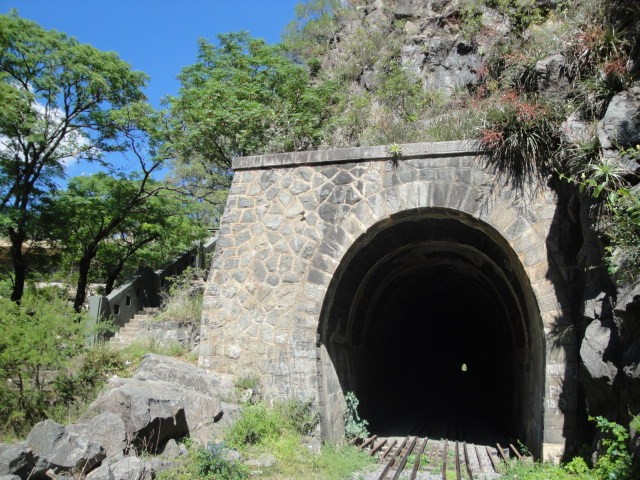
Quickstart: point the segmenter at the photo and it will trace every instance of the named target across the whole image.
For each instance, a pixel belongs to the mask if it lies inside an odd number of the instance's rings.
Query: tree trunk
[[[110,294],[113,290],[115,282],[117,279],[117,275],[112,273],[109,273],[106,279],[104,295],[106,296]]]
[[[121,261],[114,269],[107,274],[105,285],[105,295],[111,293],[118,278],[124,266],[124,261]]]
[[[14,281],[13,290],[11,296],[11,300],[15,302],[20,302],[24,292],[24,288],[26,280],[27,266],[22,249],[26,235],[22,228],[10,229],[9,234],[11,245],[10,250],[14,272]]]
[[[74,310],[77,312],[81,312],[83,306],[85,301],[88,282],[88,278],[92,259],[96,256],[95,255],[85,254],[80,260],[78,264],[79,273],[76,293],[74,301]]]

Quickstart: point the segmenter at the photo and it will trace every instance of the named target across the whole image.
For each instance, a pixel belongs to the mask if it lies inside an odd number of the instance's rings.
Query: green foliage
[[[311,435],[316,429],[319,423],[319,415],[311,401],[288,400],[275,407],[286,424],[288,429],[300,435],[304,436]]]
[[[137,341],[123,349],[116,348],[107,344],[100,344],[85,348],[76,355],[68,360],[58,372],[50,387],[52,395],[47,416],[61,423],[72,423],[83,413],[87,405],[94,400],[109,378],[114,376],[125,377],[131,377],[146,353],[154,353],[167,356],[179,357],[187,361],[185,349],[177,342],[172,343],[161,346],[155,341]]]
[[[592,472],[588,470],[581,470],[580,461],[572,461],[569,465],[573,465],[570,467],[563,467],[547,463],[511,461],[504,465],[501,478],[508,480],[598,480],[598,477]]]
[[[140,363],[144,355],[151,353],[174,357],[182,357],[187,353],[182,345],[177,341],[160,344],[156,339],[148,339],[146,340],[138,340],[133,342],[122,350],[125,360],[125,364],[128,365],[126,376],[129,376]]]
[[[401,66],[398,62],[391,62],[387,69],[383,73],[380,79],[380,83],[376,91],[376,95],[380,102],[388,108],[400,119],[404,121],[414,121],[418,119],[418,115],[427,105],[428,99],[423,94],[422,86],[418,79],[411,77],[408,71]]]
[[[387,151],[391,154],[394,159],[399,159],[402,155],[402,150],[401,145],[400,145],[396,143],[391,144],[387,146]]]
[[[590,474],[592,477],[593,475],[587,463],[583,458],[578,456],[574,458],[563,466],[564,470],[569,473],[575,476],[580,477],[584,477],[588,478]]]
[[[42,198],[57,186],[55,181],[64,176],[64,162],[72,158],[98,160],[105,151],[123,151],[128,145],[126,136],[136,127],[123,121],[122,110],[129,110],[145,99],[141,89],[148,79],[144,73],[134,71],[113,52],[102,52],[60,32],[44,30],[35,23],[11,13],[0,17],[0,88],[3,104],[0,114],[0,134],[3,138],[3,147],[0,153],[0,234],[11,240],[14,271],[14,287],[11,298],[18,300],[22,297],[27,271],[27,263],[23,257],[23,245],[30,239],[38,239],[39,232],[37,208]]]
[[[466,0],[460,3],[460,9],[462,24],[462,29],[466,37],[472,37],[480,32],[483,25],[482,21],[483,9],[488,7],[495,9],[520,33],[524,32],[530,25],[540,23],[545,19],[545,13],[536,0]]]
[[[61,369],[55,379],[54,386],[60,400],[65,404],[69,405],[74,402],[90,400],[109,377],[115,374],[121,375],[126,372],[127,361],[121,351],[100,345],[88,349],[75,358],[74,365],[69,368]]]
[[[636,432],[640,432],[640,415],[637,415],[633,417],[630,423],[630,429],[634,430]]]
[[[342,84],[347,85],[358,80],[363,73],[368,70],[372,70],[375,65],[383,65],[389,62],[389,52],[396,46],[397,41],[390,37],[383,29],[358,27],[346,38],[340,42],[340,61],[335,67],[335,71],[331,72],[327,72],[327,74],[338,79]]]
[[[348,440],[352,440],[358,438],[365,438],[369,436],[369,433],[367,429],[368,421],[360,418],[357,410],[359,402],[354,392],[347,392],[345,395],[345,405],[346,407],[344,417],[345,435]]]
[[[69,359],[77,354],[84,342],[82,317],[74,313],[63,298],[53,295],[39,295],[34,292],[29,292],[23,298],[21,303],[17,304],[5,298],[0,298],[0,331],[4,332],[0,338],[0,416],[3,420],[0,429],[15,435],[22,435],[35,423],[47,417],[51,405],[56,399],[56,392],[52,388],[55,383],[55,372],[64,366]]]
[[[243,480],[249,478],[249,471],[245,466],[236,461],[228,460],[225,456],[225,448],[224,444],[218,444],[210,443],[205,447],[193,444],[188,444],[189,454],[184,459],[178,459],[177,464],[173,468],[160,472],[157,477],[160,480],[205,480],[214,478],[217,480]]]
[[[310,63],[325,54],[336,40],[340,25],[341,2],[337,0],[306,0],[296,5],[295,12],[295,19],[287,27],[283,39],[284,44],[289,52],[299,61],[305,61]]]
[[[260,386],[260,380],[258,376],[254,374],[249,374],[237,378],[235,382],[235,387],[239,390],[258,389]]]
[[[244,405],[240,418],[235,422],[225,438],[229,445],[240,448],[246,445],[254,445],[277,439],[286,428],[286,424],[276,410],[270,409],[263,403],[259,403],[254,405]]]
[[[209,478],[213,475],[215,479],[226,480],[242,480],[249,477],[248,470],[242,465],[236,462],[230,461],[224,458],[224,445],[209,443],[206,448],[196,449],[194,456],[194,462],[199,478]]]
[[[598,228],[606,235],[611,244],[606,248],[610,272],[620,279],[633,279],[639,271],[640,259],[640,196],[634,187],[638,181],[637,176],[627,168],[624,164],[640,159],[640,146],[620,150],[617,157],[601,157],[597,140],[575,147],[563,171],[558,176],[577,186],[581,192],[589,194],[599,206],[600,217],[597,223]]]
[[[240,417],[226,434],[225,441],[248,456],[268,453],[275,456],[277,464],[270,468],[268,476],[272,474],[274,478],[298,478],[337,479],[346,478],[353,472],[364,467],[374,461],[366,453],[352,447],[323,446],[319,455],[312,454],[307,448],[304,438],[314,432],[318,424],[318,415],[311,403],[292,400],[269,408],[263,403],[244,406]]]
[[[231,160],[234,156],[308,149],[320,143],[321,127],[329,114],[329,107],[333,103],[334,87],[330,81],[315,86],[311,80],[308,70],[290,59],[282,46],[267,45],[264,41],[252,38],[245,32],[218,35],[218,46],[200,39],[198,61],[185,69],[178,75],[182,85],[178,96],[169,98],[170,112],[170,141],[167,146],[176,159],[178,181],[196,195],[207,198],[209,192],[223,192],[229,187],[231,175]]]
[[[601,433],[600,444],[601,451],[598,456],[594,469],[599,478],[610,480],[622,480],[631,478],[631,457],[628,450],[628,433],[625,427],[600,416],[596,417],[590,417],[591,421],[595,422],[597,429]]]
[[[270,442],[284,434],[289,433],[296,435],[310,435],[316,428],[319,421],[318,414],[311,402],[303,402],[295,400],[291,400],[278,404],[273,408],[268,407],[263,403],[244,406],[240,417],[234,424],[226,436],[226,440],[229,444],[239,448],[249,445],[253,445]]]
[[[443,114],[427,122],[422,129],[422,141],[449,141],[475,138],[484,121],[484,112],[471,108],[460,111],[456,111],[448,114]]]
[[[516,91],[520,93],[535,94],[538,89],[538,79],[539,75],[535,69],[537,61],[541,59],[522,48],[522,44],[516,46],[512,46],[491,59],[489,69],[492,78],[496,80],[501,90],[506,91]]]
[[[620,2],[601,2],[590,11],[574,36],[567,53],[570,74],[575,80],[575,88],[571,96],[576,109],[586,118],[600,118],[604,115],[607,105],[614,95],[628,87],[633,80],[627,69],[627,63],[630,57],[635,40],[629,36],[630,27],[628,18],[616,18],[611,11],[612,6]]]
[[[123,274],[130,274],[142,265],[158,268],[192,245],[195,240],[204,238],[207,234],[206,229],[189,215],[195,205],[192,200],[168,191],[164,185],[153,180],[145,173],[141,179],[99,173],[88,176],[76,177],[69,180],[67,189],[52,196],[47,205],[44,216],[50,226],[50,241],[56,242],[62,254],[62,262],[66,271],[78,271],[78,282],[75,306],[79,306],[83,300],[87,282],[91,280],[106,283],[106,295],[110,292]]]
[[[297,437],[285,434],[264,450],[253,450],[247,454],[259,455],[263,452],[268,452],[276,456],[277,463],[262,473],[261,477],[277,479],[290,478],[305,478],[321,480],[340,480],[351,477],[354,471],[360,471],[373,464],[376,460],[354,446],[323,445],[319,454],[315,455],[310,453]],[[247,468],[238,462],[226,460],[227,447],[223,444],[209,444],[207,448],[185,441],[189,452],[187,456],[177,458],[173,468],[159,472],[157,479],[162,480],[176,480],[235,479],[246,478]]]
[[[337,109],[339,113],[332,117],[324,127],[327,146],[340,147],[347,147],[362,144],[361,140],[372,123],[373,94],[366,92],[351,92],[343,97]]]

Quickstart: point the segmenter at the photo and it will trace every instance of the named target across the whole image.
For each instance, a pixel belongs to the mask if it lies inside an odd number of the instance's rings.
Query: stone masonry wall
[[[442,207],[465,212],[496,229],[517,254],[529,278],[536,299],[546,351],[540,353],[545,357],[544,446],[545,456],[562,450],[566,438],[572,436],[575,405],[575,338],[556,334],[571,322],[563,291],[561,256],[556,254],[551,231],[557,215],[555,193],[544,187],[518,195],[507,186],[498,184],[495,176],[482,170],[476,145],[465,141],[401,145],[401,158],[394,158],[384,146],[239,158],[234,163],[235,174],[220,229],[218,243],[205,295],[199,364],[219,372],[228,372],[241,376],[254,373],[260,376],[267,399],[297,398],[318,401],[319,394],[317,333],[319,317],[330,280],[349,246],[374,225],[401,211]]]

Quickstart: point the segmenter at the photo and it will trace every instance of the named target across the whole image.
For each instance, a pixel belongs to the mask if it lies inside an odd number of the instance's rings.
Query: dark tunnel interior
[[[536,413],[522,400],[529,398],[540,382],[540,354],[532,352],[530,323],[526,290],[516,264],[517,260],[500,241],[473,221],[446,211],[435,211],[425,214],[397,218],[364,237],[339,268],[323,309],[320,337],[324,343],[343,392],[353,391],[360,401],[359,412],[369,423],[369,432],[382,436],[416,435],[486,444],[530,437],[526,420]]]
[[[363,387],[363,416],[371,421],[371,431],[385,436],[407,434],[482,442],[489,442],[491,438],[480,438],[486,434],[502,439],[508,438],[513,429],[510,410],[513,399],[514,362],[507,361],[516,354],[508,333],[500,326],[504,319],[490,292],[451,265],[424,265],[388,287],[382,294],[369,320],[372,324],[364,359],[367,382]]]

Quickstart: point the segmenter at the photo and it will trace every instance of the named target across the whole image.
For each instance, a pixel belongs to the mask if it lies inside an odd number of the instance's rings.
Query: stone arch
[[[378,265],[357,279],[343,280],[360,255],[373,242],[383,246],[385,233],[395,231],[395,246],[381,254],[389,263],[410,251],[444,255],[461,257],[452,263],[463,265],[465,256],[468,265],[483,256],[482,262],[491,263],[497,277],[492,280],[483,273],[485,289],[496,284],[502,274],[501,289],[510,290],[515,284],[519,289],[502,298],[494,292],[493,298],[500,298],[497,307],[504,309],[503,317],[513,317],[518,325],[494,326],[511,330],[501,338],[510,338],[516,349],[521,351],[511,372],[511,383],[518,384],[511,398],[510,424],[505,429],[507,435],[524,439],[536,455],[542,452],[545,391],[545,324],[554,321],[561,308],[552,285],[547,279],[547,252],[545,243],[554,209],[549,192],[538,193],[524,209],[509,190],[492,196],[480,194],[477,183],[435,182],[412,182],[392,185],[373,194],[348,211],[326,231],[308,273],[325,293],[315,310],[321,311],[318,328],[318,384],[324,435],[336,439],[342,436],[343,392],[358,388],[351,378],[360,367],[346,359],[353,356],[353,351],[341,357],[330,345],[337,342],[361,349],[369,333],[363,320],[368,314],[357,311],[365,308],[362,299],[375,298],[376,294],[367,293],[364,285],[377,285],[391,282],[385,279],[384,268]],[[445,232],[459,231],[456,245],[425,233],[425,227],[439,228],[448,223]],[[354,304],[335,306],[335,292],[350,284],[356,288],[340,298],[354,298]],[[409,224],[422,224],[422,230],[409,244],[402,244],[402,239],[412,235],[401,230]],[[342,331],[334,325],[336,312],[349,318]],[[466,245],[463,240],[471,232],[481,233],[474,246]],[[364,409],[376,410],[365,403]],[[517,379],[520,370],[525,373]]]
[[[398,346],[385,351],[391,338],[406,337],[406,349],[420,349],[420,342],[410,341],[411,335],[430,336],[430,327],[438,334],[456,334],[450,345],[464,346],[462,327],[469,329],[492,350],[501,346],[492,339],[507,343],[502,370],[498,367],[501,356],[481,352],[478,345],[466,354],[472,368],[483,368],[485,376],[477,380],[506,398],[496,406],[502,410],[491,416],[488,412],[475,412],[493,422],[506,417],[508,424],[492,438],[468,437],[469,440],[484,441],[506,438],[522,438],[539,453],[542,441],[545,358],[544,335],[534,293],[526,273],[515,252],[503,238],[489,225],[470,216],[450,209],[428,208],[403,211],[375,224],[354,242],[342,259],[328,287],[320,317],[318,333],[319,349],[319,382],[324,434],[331,438],[342,436],[341,395],[347,391],[355,391],[361,398],[364,411],[380,434],[431,434],[452,435],[439,426],[405,425],[410,419],[402,415],[390,416],[384,411],[390,408],[419,416],[419,410],[411,412],[412,398],[404,398],[402,408],[385,388],[397,389],[398,385],[392,381],[387,383],[377,375],[396,377],[402,382],[410,383],[410,378],[400,372],[390,375],[394,368],[402,369],[408,365],[393,366],[402,349]],[[459,314],[452,320],[455,326],[405,324],[393,316],[391,309],[404,306],[406,301],[415,304],[407,313],[423,315],[427,312],[419,306],[421,294],[430,299],[443,295],[448,302],[458,294],[464,301],[477,302],[478,318],[491,323],[484,327],[464,324]],[[432,393],[448,404],[456,399],[439,390],[448,382],[445,376],[427,368],[432,381],[437,377],[435,391],[414,386],[399,395],[418,395],[425,408],[439,415],[437,402],[429,402],[424,397]],[[411,365],[425,355],[427,362],[438,360],[423,352],[406,356]],[[468,292],[461,294],[445,292],[457,283]],[[431,341],[425,337],[424,344],[433,346],[448,339],[442,338]],[[412,329],[396,335],[390,321],[398,324],[397,329]],[[415,423],[433,421],[421,416]],[[432,296],[420,289],[436,289]],[[458,387],[452,395],[464,395]],[[509,385],[498,389],[502,380]],[[391,361],[391,371],[383,368]],[[472,309],[466,308],[461,314],[468,314]],[[491,315],[499,319],[491,322]],[[491,331],[482,335],[485,328]]]

